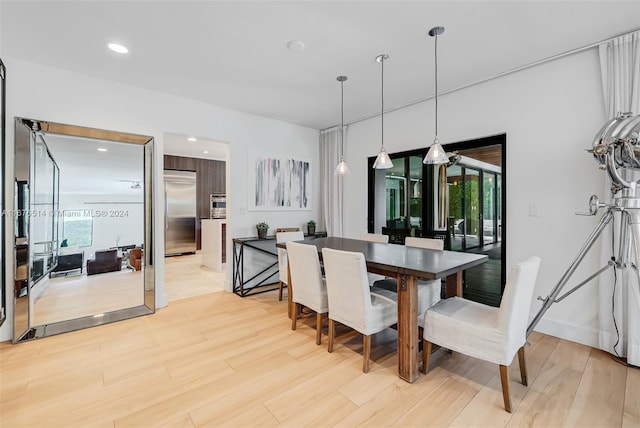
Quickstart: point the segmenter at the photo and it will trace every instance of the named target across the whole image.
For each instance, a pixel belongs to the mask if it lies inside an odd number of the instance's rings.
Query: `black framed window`
[[[433,237],[445,240],[445,249],[488,254],[490,260],[482,267],[486,270],[475,277],[476,272],[472,270],[465,275],[466,292],[472,293],[477,282],[477,295],[469,296],[472,300],[498,306],[506,278],[505,254],[506,186],[506,134],[500,135],[442,145],[448,153],[456,154],[455,161],[447,165],[426,165],[421,163],[426,153],[426,148],[389,154],[395,166],[388,170],[376,170],[372,168],[375,157],[369,158],[368,200],[368,232],[389,234],[391,243],[403,244],[406,236]],[[486,292],[485,288],[490,288],[495,291]]]

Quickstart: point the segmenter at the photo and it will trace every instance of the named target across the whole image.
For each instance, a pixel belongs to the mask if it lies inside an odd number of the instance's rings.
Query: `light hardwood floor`
[[[216,272],[201,265],[201,255],[199,252],[195,254],[178,256],[165,257],[165,288],[169,302],[214,292],[224,290],[224,282],[226,278],[226,272]]]
[[[73,319],[140,305],[144,303],[144,289],[142,271],[133,271],[126,268],[120,271],[104,273],[94,275],[76,274],[66,276],[59,276],[48,279],[49,285],[45,291],[35,300],[32,318],[32,325],[41,325],[59,321]]]
[[[510,367],[513,414],[504,412],[497,366],[439,349],[432,357],[431,372],[410,385],[397,377],[394,330],[389,330],[373,339],[371,372],[362,374],[361,337],[351,332],[339,331],[334,353],[326,352],[326,334],[322,346],[315,346],[314,317],[302,320],[296,331],[291,331],[285,301],[277,302],[277,291],[243,298],[223,291],[173,302],[153,315],[15,345],[0,343],[0,427],[185,427],[226,426],[231,427],[310,426],[485,427],[507,426],[572,427],[640,427],[640,370],[620,365],[602,351],[534,332],[530,339],[532,346],[527,348],[530,387],[520,385],[517,361]]]

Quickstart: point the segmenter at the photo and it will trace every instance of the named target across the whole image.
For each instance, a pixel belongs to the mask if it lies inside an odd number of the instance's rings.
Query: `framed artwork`
[[[255,211],[302,210],[311,210],[311,165],[310,161],[294,157],[277,157],[265,155],[248,154],[248,180],[249,185],[248,194],[248,210]]]

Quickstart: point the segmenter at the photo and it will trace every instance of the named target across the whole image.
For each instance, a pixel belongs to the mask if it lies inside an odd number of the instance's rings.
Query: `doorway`
[[[227,247],[226,243],[228,226],[226,215],[222,216],[215,212],[213,203],[215,198],[221,195],[226,199],[229,180],[228,173],[229,147],[227,143],[187,135],[164,133],[165,205],[165,253],[164,266],[166,295],[169,302],[224,290],[227,279]],[[192,175],[192,192],[180,192],[181,200],[176,193],[169,192],[168,177],[176,181],[174,175]],[[188,241],[185,233],[170,233],[172,211],[177,220],[183,221],[189,216],[189,230]],[[184,209],[187,205],[191,206],[188,215]],[[182,240],[170,241],[177,235]]]
[[[432,166],[421,164],[426,151],[422,149],[390,154],[395,167],[387,170],[376,170],[372,168],[375,157],[369,158],[368,232],[388,234],[390,243],[403,244],[407,236],[427,237],[443,239],[447,250],[487,254],[489,261],[465,272],[463,281],[464,297],[494,306],[499,306],[506,278],[505,251],[506,180],[505,175],[506,145],[506,134],[448,144],[443,146],[451,160],[449,164]]]

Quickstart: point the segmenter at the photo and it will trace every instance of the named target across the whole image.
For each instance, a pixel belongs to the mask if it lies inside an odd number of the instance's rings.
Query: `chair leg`
[[[518,354],[519,364],[522,384],[526,386],[528,386],[528,380],[526,366],[525,351],[524,346],[519,349]]]
[[[511,404],[509,388],[509,383],[508,366],[504,365],[500,365],[500,374],[502,387],[504,406],[507,412],[511,413]]]
[[[329,318],[328,323],[328,352],[331,353],[333,352],[334,339],[335,333],[335,321]]]
[[[299,304],[294,302],[293,305],[293,313],[291,319],[292,325],[291,323],[291,328],[292,330],[296,330],[297,325],[297,321],[299,309]]]
[[[319,345],[321,344],[322,322],[322,317],[323,319],[322,313],[316,313],[316,344]]]
[[[368,373],[370,369],[370,365],[371,343],[371,336],[369,335],[363,335],[363,371],[364,373]]]
[[[281,281],[279,281],[279,296],[278,300],[281,301],[282,301],[283,295],[283,284],[285,284]]]
[[[432,346],[431,342],[424,340],[423,343],[423,372],[425,375],[428,373],[430,357],[431,353]]]

